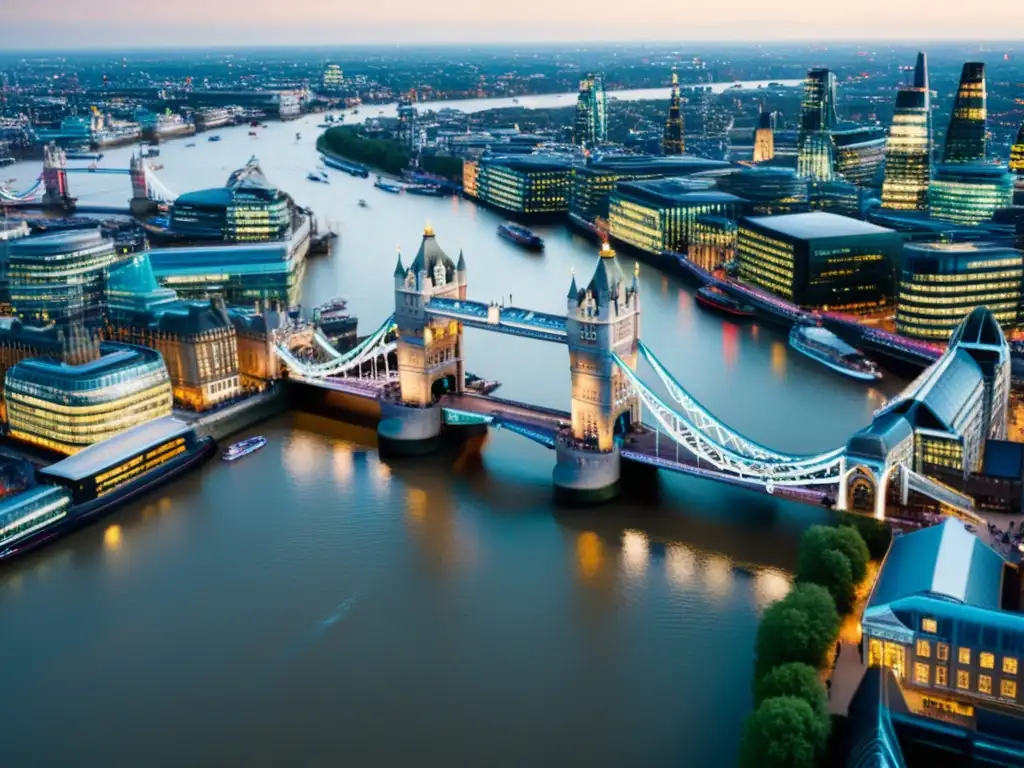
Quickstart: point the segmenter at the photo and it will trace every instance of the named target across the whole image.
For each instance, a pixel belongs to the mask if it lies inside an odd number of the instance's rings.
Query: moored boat
[[[841,374],[863,381],[873,381],[882,377],[874,362],[868,359],[859,351],[828,330],[819,326],[798,324],[792,328],[789,338],[789,345],[795,350]]]
[[[754,316],[755,310],[750,306],[741,302],[718,287],[713,285],[705,285],[698,290],[695,297],[698,304],[706,308],[718,311],[734,317],[747,318]]]
[[[320,183],[329,183],[329,182],[326,176],[322,176],[318,173],[310,172],[306,174],[308,180]]]
[[[377,188],[393,194],[398,194],[403,191],[403,187],[398,185],[388,183],[383,181],[382,177],[378,176],[377,177],[373,185]]]
[[[358,202],[359,207],[367,207],[367,203],[365,199],[359,199]]]
[[[441,187],[432,185],[410,185],[405,187],[405,191],[410,194],[424,196],[441,197],[446,195],[446,192]]]
[[[343,171],[357,177],[366,178],[369,176],[369,170],[366,166],[339,158],[322,155],[321,158],[322,162],[328,167]]]
[[[208,141],[213,142],[219,142],[222,138],[218,135],[213,135],[208,138]]]
[[[497,231],[499,236],[507,240],[528,250],[540,251],[544,249],[544,242],[542,238],[532,231],[527,228],[512,222],[507,222],[498,226]]]
[[[232,444],[222,455],[222,459],[226,461],[233,461],[255,452],[263,447],[267,444],[267,439],[261,435]]]

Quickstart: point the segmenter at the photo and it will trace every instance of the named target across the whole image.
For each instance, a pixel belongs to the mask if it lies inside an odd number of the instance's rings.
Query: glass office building
[[[1011,331],[1020,327],[1022,294],[1024,287],[1024,253],[1013,248],[973,243],[926,243],[907,243],[903,247],[898,280],[897,330],[902,335],[931,341],[946,342],[961,321],[976,307],[986,307],[1004,330]]]
[[[931,214],[934,218],[964,225],[974,225],[991,220],[996,210],[1010,205],[1013,197],[1014,178],[1005,166],[982,162],[942,164],[937,168],[929,189]]]
[[[899,256],[902,239],[897,232],[844,216],[818,211],[780,216],[743,218],[739,221],[737,237],[737,258],[741,279],[762,287],[804,308],[862,311],[889,305],[894,298],[894,272]]]
[[[885,132],[881,126],[873,125],[857,125],[844,123],[832,131],[832,139],[835,149],[835,170],[839,177],[851,183],[866,187],[873,186],[883,163],[885,151]]]
[[[970,163],[983,162],[987,156],[987,142],[986,129],[987,115],[985,70],[983,62],[966,62],[963,67],[958,89],[946,136],[942,163]]]
[[[717,188],[747,200],[746,213],[767,215],[803,212],[807,210],[808,202],[808,181],[800,178],[793,169],[767,166],[760,166],[743,169],[718,179]]]
[[[835,176],[835,147],[830,133],[838,122],[836,110],[836,81],[834,73],[828,69],[816,68],[810,70],[805,78],[800,120],[797,161],[797,173],[802,177],[818,181],[829,180]]]
[[[26,359],[9,368],[5,378],[5,397],[9,434],[14,438],[65,454],[71,454],[149,420],[171,414],[172,404],[171,384],[163,358],[157,351],[143,347],[111,343],[100,344],[100,357],[81,364],[75,364],[48,357]]]
[[[736,219],[745,201],[733,195],[719,191],[707,190],[695,191],[682,180],[672,179],[620,183],[609,197],[609,230],[611,238],[650,254],[659,254],[665,250],[685,252],[693,237],[697,220],[708,215]]]
[[[526,216],[548,216],[553,214],[564,213],[568,210],[570,175],[573,165],[568,157],[558,155],[537,153],[525,155],[484,155],[478,163],[475,174],[476,199],[480,202],[501,211]]]
[[[892,210],[925,211],[928,207],[928,194],[931,171],[931,155],[932,141],[930,111],[930,93],[928,83],[925,54],[919,53],[913,85],[902,87],[897,91],[894,114],[885,151],[885,170],[882,191],[882,207]]]
[[[670,100],[669,111],[663,135],[662,148],[664,155],[680,155],[685,151],[684,130],[684,123],[680,103],[678,76],[674,71],[672,77],[672,91]]]
[[[590,74],[580,82],[579,91],[574,118],[573,131],[573,143],[577,145],[591,147],[604,142],[607,136],[607,108],[603,77],[599,74]]]
[[[244,167],[232,173],[224,187],[194,191],[180,196],[175,200],[170,217],[170,231],[174,236],[198,241],[219,240],[234,242],[254,242],[278,240],[286,237],[292,224],[291,200],[265,178],[256,158],[252,157]]]
[[[120,259],[112,240],[103,236],[98,229],[66,231],[22,238],[10,243],[8,274],[11,305],[16,315],[28,322],[43,323],[99,314],[102,310],[104,271]]]
[[[1024,206],[1024,124],[1022,124],[1018,132],[1015,142],[1011,148],[1009,169],[1015,176],[1015,183],[1014,204]]]

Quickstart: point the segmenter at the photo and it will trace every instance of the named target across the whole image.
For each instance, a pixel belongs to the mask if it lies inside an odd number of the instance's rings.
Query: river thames
[[[373,450],[373,431],[294,413],[255,428],[270,440],[266,449],[233,465],[218,461],[0,573],[0,652],[5,660],[3,763],[18,766],[396,764],[726,766],[734,764],[743,719],[749,710],[753,644],[759,612],[788,589],[799,533],[828,513],[701,480],[663,475],[657,506],[624,499],[586,512],[563,513],[551,503],[552,452],[505,431],[490,435],[481,454],[383,463]],[[305,180],[317,164],[315,118],[258,129],[222,128],[218,144],[200,137],[161,144],[159,179],[176,192],[223,184],[228,174],[256,154],[268,178],[342,233],[333,257],[309,260],[302,299],[307,306],[344,294],[366,333],[392,312],[395,248],[411,261],[428,220],[450,256],[465,250],[471,297],[562,313],[572,272],[587,283],[596,263],[595,245],[557,225],[538,227],[548,246],[540,257],[517,249],[494,234],[501,217],[464,200],[388,195],[362,180],[331,170],[328,186]],[[844,379],[787,349],[785,335],[757,324],[735,325],[696,307],[690,288],[647,267],[640,270],[643,339],[691,393],[723,419],[760,442],[788,451],[815,452],[839,446],[906,382],[887,375],[876,388]],[[569,384],[567,352],[561,346],[468,330],[465,344],[469,370],[504,383],[498,395],[568,409]],[[74,174],[70,189],[84,203],[124,204],[131,193],[127,176]],[[2,169],[22,189],[40,172],[35,162]],[[127,167],[131,147],[106,152],[102,166]]]

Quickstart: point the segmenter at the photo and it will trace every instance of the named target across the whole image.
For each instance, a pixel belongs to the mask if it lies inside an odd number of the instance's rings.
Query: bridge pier
[[[377,428],[379,450],[382,456],[401,457],[426,455],[439,449],[442,444],[442,408],[438,405],[423,407],[383,402],[381,406],[381,419]]]
[[[579,447],[579,443],[570,436],[560,435],[556,441],[556,463],[553,473],[555,500],[570,505],[603,503],[616,497],[620,489],[621,461],[617,444],[609,452]]]

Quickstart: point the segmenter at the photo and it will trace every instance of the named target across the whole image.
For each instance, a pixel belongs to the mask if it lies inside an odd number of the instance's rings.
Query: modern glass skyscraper
[[[581,81],[576,109],[573,134],[573,143],[577,145],[593,146],[606,141],[607,131],[606,99],[602,76],[598,74],[591,74]]]
[[[930,160],[932,143],[930,112],[930,94],[928,82],[926,54],[918,53],[913,85],[901,87],[897,92],[894,115],[886,147],[885,158],[885,169],[882,193],[882,207],[894,210],[927,210],[931,164]]]
[[[1009,169],[1016,177],[1014,201],[1015,205],[1024,205],[1024,124],[1022,124],[1019,130],[1014,144],[1011,149]]]
[[[986,120],[987,116],[985,75],[984,64],[977,62],[967,62],[963,66],[960,82],[946,137],[943,158],[943,163],[970,163],[986,160]]]
[[[673,72],[672,77],[672,93],[670,101],[669,112],[665,127],[663,138],[663,155],[679,155],[683,153],[685,148],[684,139],[684,124],[681,109],[677,73]]]
[[[759,116],[758,126],[754,136],[753,162],[758,163],[773,159],[775,154],[774,142],[775,112],[762,112]]]
[[[835,147],[830,133],[838,122],[835,106],[836,102],[836,82],[834,73],[828,69],[816,68],[809,71],[805,80],[798,143],[797,171],[800,176],[816,181],[826,181],[835,178]]]

